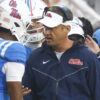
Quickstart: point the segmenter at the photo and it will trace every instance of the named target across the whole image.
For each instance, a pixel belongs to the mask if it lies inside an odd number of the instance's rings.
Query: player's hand
[[[23,96],[24,96],[30,93],[31,91],[32,90],[27,87],[24,87],[22,84],[22,90]]]

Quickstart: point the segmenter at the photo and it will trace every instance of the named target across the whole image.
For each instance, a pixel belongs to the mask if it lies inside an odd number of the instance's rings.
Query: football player
[[[5,0],[1,3],[0,4],[0,100],[23,100],[22,89],[22,83],[21,85],[22,77],[24,72],[26,59],[27,59],[27,54],[25,46],[20,43],[21,41],[22,35],[25,34],[26,30],[26,25],[27,27],[28,22],[31,22],[28,19],[27,13],[24,13],[27,15],[23,15],[23,12],[28,11],[26,8],[28,6],[24,7],[23,5],[25,4],[20,1],[22,0]],[[18,8],[20,7],[21,9]],[[22,12],[22,16],[21,14]]]
[[[23,43],[27,46],[33,50],[41,46],[43,39],[44,39],[43,32],[44,27],[41,25],[43,24],[37,23],[38,20],[42,18],[43,12],[45,7],[47,7],[46,3],[41,0],[25,0],[28,7],[30,11],[30,15],[32,22],[31,26],[30,24],[29,27],[27,29],[27,34],[24,34]]]

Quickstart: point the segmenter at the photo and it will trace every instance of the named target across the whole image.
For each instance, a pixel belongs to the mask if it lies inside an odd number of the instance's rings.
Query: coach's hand
[[[22,90],[23,96],[24,96],[30,93],[31,91],[32,90],[27,87],[24,87],[22,84]]]

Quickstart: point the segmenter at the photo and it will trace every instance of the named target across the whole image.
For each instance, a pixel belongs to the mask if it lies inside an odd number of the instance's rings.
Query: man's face
[[[52,46],[64,45],[63,44],[63,43],[66,39],[67,38],[66,34],[67,34],[64,30],[64,26],[62,25],[60,25],[54,28],[49,28],[45,26],[45,33],[44,31],[45,40],[47,44],[47,45]]]

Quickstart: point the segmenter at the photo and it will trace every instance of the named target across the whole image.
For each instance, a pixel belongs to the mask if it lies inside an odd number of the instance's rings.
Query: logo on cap
[[[48,12],[45,16],[52,18],[52,15],[49,13]]]

